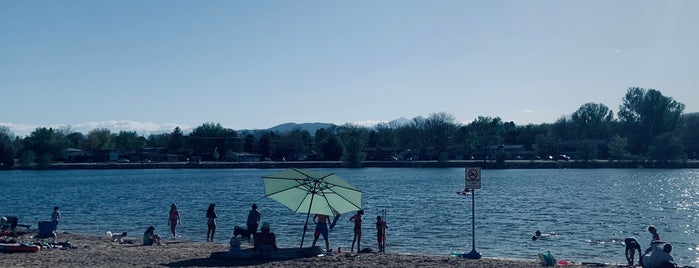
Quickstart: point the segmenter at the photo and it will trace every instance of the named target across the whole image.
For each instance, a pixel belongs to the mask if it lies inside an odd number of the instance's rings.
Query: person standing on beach
[[[315,247],[317,241],[320,236],[321,235],[322,235],[325,241],[326,248],[326,252],[331,252],[330,250],[328,236],[328,224],[330,220],[329,215],[315,214],[313,220],[315,224],[316,222],[316,228],[314,234],[314,239],[311,247]]]
[[[53,225],[53,231],[56,231],[57,229],[58,222],[61,216],[58,206],[55,206],[51,215],[51,221]]]
[[[386,222],[384,221],[383,220],[381,216],[377,216],[376,226],[377,232],[377,236],[378,246],[379,252],[385,252],[386,234],[386,229],[388,228]]]
[[[257,230],[260,220],[261,216],[261,214],[258,210],[256,204],[252,204],[252,208],[249,213],[248,216],[247,221],[247,225],[249,233],[254,234],[258,231]]]
[[[215,210],[215,204],[211,203],[208,208],[207,211],[206,215],[207,219],[207,242],[213,242],[215,230],[216,230],[216,220],[217,216]]]
[[[357,251],[358,253],[361,249],[360,245],[361,237],[362,229],[361,231],[362,215],[364,214],[364,210],[360,210],[348,220],[351,222],[354,222],[354,230],[353,228],[354,234],[351,249],[351,254],[353,252],[355,241],[357,242]]]
[[[172,203],[169,214],[168,224],[170,227],[171,232],[174,240],[175,238],[176,240],[176,226],[181,223],[180,217],[176,204]]]

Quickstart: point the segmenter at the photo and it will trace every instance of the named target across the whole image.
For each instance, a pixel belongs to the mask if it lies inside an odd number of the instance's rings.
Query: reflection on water
[[[645,228],[651,223],[657,227],[662,239],[673,243],[675,261],[682,265],[696,265],[699,261],[697,225],[699,217],[699,169],[672,170],[636,169],[631,170],[598,169],[594,170],[483,170],[482,175],[482,189],[475,191],[476,249],[485,257],[536,258],[538,252],[550,250],[556,258],[581,261],[625,263],[623,239],[634,235],[643,243],[649,243],[650,237]],[[183,225],[177,230],[184,240],[204,241],[206,234],[205,212],[209,203],[216,203],[219,217],[216,242],[226,243],[234,225],[244,225],[251,203],[258,203],[264,221],[270,222],[282,247],[299,247],[306,215],[292,213],[289,209],[264,196],[264,187],[261,177],[277,170],[80,170],[58,171],[14,171],[0,172],[5,197],[0,211],[1,215],[18,215],[21,223],[48,220],[54,204],[60,206],[63,216],[59,229],[92,234],[103,234],[107,231],[139,234],[152,224],[165,238],[168,234],[167,217],[169,204],[178,203]],[[365,210],[362,246],[376,248],[374,223],[382,208],[387,210],[388,232],[387,251],[392,252],[447,255],[454,251],[471,251],[471,196],[455,194],[464,189],[464,169],[457,168],[395,169],[330,169],[364,192],[363,206]],[[331,247],[350,247],[352,238],[352,225],[348,220],[351,215],[344,215],[330,235]],[[311,245],[313,226],[311,222],[304,246]],[[545,234],[534,242],[531,237],[536,229]]]

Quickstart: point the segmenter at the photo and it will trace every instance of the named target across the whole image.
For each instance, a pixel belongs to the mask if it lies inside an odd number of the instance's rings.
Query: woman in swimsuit
[[[361,230],[362,216],[365,212],[363,210],[359,210],[356,214],[349,219],[350,222],[354,222],[354,235],[352,243],[351,252],[353,252],[355,241],[357,242],[357,252],[359,252],[361,248],[360,246],[361,234]]]
[[[176,204],[173,203],[170,210],[169,215],[168,224],[170,227],[171,232],[174,239],[176,239],[176,225],[181,224],[180,217]]]
[[[215,204],[211,203],[208,208],[207,211],[206,215],[207,219],[207,228],[208,226],[207,233],[207,242],[213,242],[214,235],[216,228],[216,220],[217,216],[215,210]]]

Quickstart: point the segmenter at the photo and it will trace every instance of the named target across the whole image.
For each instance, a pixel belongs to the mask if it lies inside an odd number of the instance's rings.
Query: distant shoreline
[[[623,169],[630,168],[657,168],[670,169],[699,168],[699,161],[695,160],[683,162],[676,162],[664,163],[633,161],[613,162],[602,160],[585,162],[581,161],[572,161],[514,160],[506,161],[502,165],[491,161],[485,162],[481,160],[453,160],[448,162],[430,161],[369,161],[363,162],[361,168],[371,167],[392,168],[448,168],[471,167],[480,167],[484,169],[588,169],[611,168]],[[12,168],[0,170],[60,170],[83,169],[244,169],[248,168],[257,169],[300,168],[349,168],[341,161],[267,161],[265,162],[202,162],[198,163],[178,162],[125,163],[106,162],[102,163],[56,163],[46,167],[41,167],[37,165],[27,166],[16,166]]]

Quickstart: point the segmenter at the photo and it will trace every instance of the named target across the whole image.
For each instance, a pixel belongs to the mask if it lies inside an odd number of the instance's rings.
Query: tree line
[[[408,123],[383,123],[371,128],[349,124],[318,129],[312,134],[305,130],[298,129],[282,132],[265,130],[239,132],[212,122],[203,123],[187,135],[177,126],[171,133],[150,134],[146,137],[133,131],[114,132],[103,128],[94,129],[85,134],[68,129],[38,128],[25,137],[14,136],[7,127],[0,127],[0,164],[9,169],[17,162],[21,165],[48,165],[66,160],[70,150],[95,151],[142,152],[146,148],[160,148],[165,153],[185,158],[196,157],[206,161],[224,161],[229,154],[244,153],[259,155],[262,160],[280,161],[287,160],[307,160],[309,156],[318,161],[343,161],[349,166],[359,166],[366,160],[369,149],[376,151],[386,150],[393,154],[410,152],[413,159],[445,161],[473,157],[484,159],[494,152],[499,161],[516,157],[502,150],[503,145],[520,145],[532,155],[557,155],[563,152],[565,144],[567,152],[573,151],[574,159],[581,161],[604,159],[611,161],[628,160],[656,161],[660,162],[681,161],[696,157],[699,145],[699,113],[684,114],[685,105],[665,95],[658,90],[633,87],[628,89],[616,114],[602,103],[585,103],[570,115],[561,117],[553,123],[517,125],[513,122],[504,122],[501,118],[480,116],[467,124],[458,123],[453,115],[443,112],[434,113],[426,117],[415,117]]]

